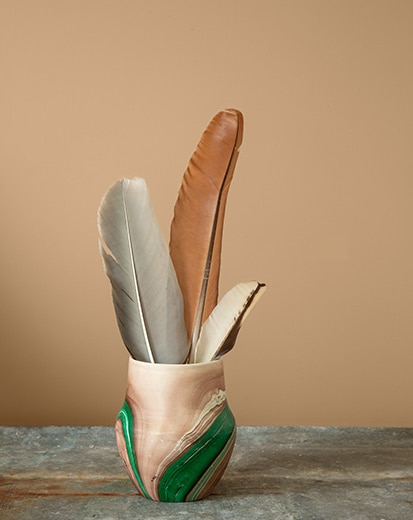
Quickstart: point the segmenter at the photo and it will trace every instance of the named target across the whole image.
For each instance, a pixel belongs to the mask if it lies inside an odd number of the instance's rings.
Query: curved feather
[[[240,329],[242,324],[252,309],[265,291],[266,285],[255,281],[251,281],[238,284],[225,294],[202,326],[200,336],[195,349],[193,357],[193,362],[197,363],[210,361],[221,357],[233,348]]]
[[[183,294],[185,311],[185,322],[192,346],[196,343],[202,324],[212,311],[218,301],[218,289],[223,223],[228,190],[231,182],[242,139],[243,127],[243,116],[238,110],[229,109],[218,113],[209,124],[190,160],[184,175],[174,210],[174,217],[171,224],[170,243],[170,253]]]
[[[119,180],[104,196],[98,212],[98,225],[101,239],[100,244],[106,272],[111,282],[113,302],[122,339],[133,358],[141,361],[165,363],[181,363],[185,360],[188,350],[188,340],[185,326],[182,295],[168,251],[152,209],[146,183],[142,178]]]

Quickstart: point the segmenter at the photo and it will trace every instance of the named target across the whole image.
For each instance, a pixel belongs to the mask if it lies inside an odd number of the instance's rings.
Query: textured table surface
[[[124,470],[116,449],[114,429],[107,427],[1,427],[0,432],[0,520],[99,519],[223,519],[341,520],[413,520],[413,428],[362,428],[240,427],[233,456],[223,479],[209,498],[196,503],[163,504],[152,502],[137,495]]]

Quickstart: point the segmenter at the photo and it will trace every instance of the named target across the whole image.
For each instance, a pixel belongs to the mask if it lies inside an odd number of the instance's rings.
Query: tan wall
[[[238,282],[258,278],[270,287],[243,327],[235,350],[226,359],[226,377],[230,402],[240,424],[413,425],[413,325],[413,203],[413,2],[407,1],[148,0],[140,1],[2,1],[0,7],[0,83],[1,253],[0,257],[1,307],[0,424],[112,424],[124,397],[127,355],[118,334],[109,292],[97,248],[96,211],[102,194],[118,177],[145,176],[163,229],[167,234],[181,175],[203,129],[216,112],[227,107],[238,107],[245,115],[245,137],[228,203],[222,265],[222,292]]]

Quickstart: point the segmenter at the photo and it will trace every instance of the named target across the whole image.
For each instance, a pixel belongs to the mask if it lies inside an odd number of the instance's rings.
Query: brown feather
[[[190,160],[184,175],[174,210],[174,217],[171,225],[170,252],[184,299],[186,328],[193,344],[198,339],[200,327],[217,303],[223,225],[226,202],[229,188],[238,155],[238,150],[242,142],[243,120],[242,114],[238,110],[230,109],[218,113],[212,120],[204,132],[198,145]]]

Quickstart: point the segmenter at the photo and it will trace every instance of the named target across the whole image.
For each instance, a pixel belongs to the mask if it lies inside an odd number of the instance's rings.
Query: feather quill
[[[104,262],[106,273],[111,282],[113,303],[120,332],[125,345],[134,359],[150,362],[167,363],[181,363],[186,359],[188,351],[188,339],[185,325],[182,295],[168,251],[152,209],[147,186],[142,178],[120,180],[105,194],[98,211],[98,225],[100,236],[100,249]]]
[[[193,362],[197,363],[206,362],[217,359],[227,353],[234,347],[241,325],[267,288],[264,284],[255,281],[247,282],[239,283],[224,295],[203,325],[201,331],[200,336],[194,351]]]
[[[185,311],[185,321],[191,346],[196,344],[202,324],[217,304],[223,224],[227,196],[242,139],[243,127],[243,116],[238,110],[229,109],[218,113],[209,124],[190,160],[184,175],[175,206],[170,235],[170,253],[183,294]]]

